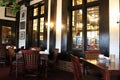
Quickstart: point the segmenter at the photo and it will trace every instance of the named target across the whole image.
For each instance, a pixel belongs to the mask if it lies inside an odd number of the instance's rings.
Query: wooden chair
[[[12,73],[15,73],[17,78],[18,75],[18,70],[22,69],[23,63],[22,59],[20,57],[18,61],[16,58],[16,54],[13,46],[10,46],[8,49],[9,56],[10,66],[10,70],[9,74],[11,77]]]
[[[75,56],[71,54],[70,57],[71,55],[72,68],[73,70],[74,80],[83,80],[82,69],[82,67],[79,61],[78,57]]]
[[[82,72],[82,63],[81,65],[78,57],[71,54],[70,53],[72,65],[73,72],[74,80],[89,80],[87,79],[94,80],[98,80],[94,78],[95,77],[89,76],[84,76]]]
[[[3,64],[5,67],[6,63],[6,47],[4,46],[0,46],[0,64]]]
[[[30,50],[35,50],[40,51],[42,49],[39,47],[30,47]]]
[[[45,78],[47,78],[47,61],[45,57],[47,56],[43,55],[40,54],[40,63],[41,67],[40,65],[41,70],[40,70],[42,74],[40,75],[43,76]],[[33,46],[35,47],[30,47],[30,50],[36,51],[40,52],[41,48],[39,47]]]
[[[57,68],[56,67],[57,60],[58,56],[58,53],[59,49],[55,49],[54,51],[53,58],[54,59],[48,60],[48,65],[53,69]]]
[[[27,50],[22,50],[23,59],[24,65],[24,72],[25,70],[24,74],[27,76],[32,77],[36,77],[40,76],[40,58],[39,51]]]

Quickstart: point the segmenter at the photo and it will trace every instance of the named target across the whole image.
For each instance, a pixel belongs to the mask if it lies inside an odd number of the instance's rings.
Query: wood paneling
[[[100,44],[99,42],[100,46],[100,51],[104,54],[106,55],[104,56],[109,56],[109,0],[100,0]]]

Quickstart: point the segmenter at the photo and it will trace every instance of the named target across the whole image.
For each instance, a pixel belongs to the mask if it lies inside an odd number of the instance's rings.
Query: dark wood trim
[[[25,4],[26,7],[29,7],[30,5],[30,1],[33,1],[31,0],[22,0],[19,2],[17,3],[21,5],[24,4]]]
[[[86,4],[85,6],[88,7],[98,6],[100,2],[98,1],[100,0],[92,2]]]
[[[72,33],[72,21],[71,23],[72,17],[72,5],[71,7],[72,3],[72,0],[69,0],[71,1],[67,0],[69,1],[68,9],[68,14],[69,20],[69,24],[66,23],[68,27],[67,30],[67,35],[68,33],[67,40],[67,51],[72,51],[72,35],[71,37]]]
[[[15,27],[16,32],[16,36],[17,40],[16,39],[17,47],[18,49],[19,45],[18,47],[19,43],[18,45],[19,41],[19,28],[20,16],[20,12],[21,11],[17,12],[16,17],[17,21],[16,19],[16,29]]]
[[[83,44],[82,51],[82,52],[86,51],[87,42],[86,44],[87,40],[87,12],[86,5],[83,5],[82,9],[83,11],[83,15],[82,13],[83,18],[82,18],[84,26],[83,24],[83,32],[82,30],[83,35],[82,33],[83,38],[82,43],[83,43],[82,46]],[[83,4],[87,3],[85,2],[87,1],[83,0]]]
[[[99,24],[100,28],[99,26],[100,34],[100,38],[98,39],[100,39],[99,43],[100,47],[100,51],[106,56],[109,56],[109,0],[100,0],[100,16],[99,14],[100,18],[100,24],[99,22],[100,26]]]
[[[53,25],[53,29],[50,29],[50,43],[49,44],[50,52],[53,52],[55,48],[56,36],[56,12],[57,4],[57,0],[51,0],[51,12],[50,15],[51,13],[50,17],[52,19],[50,19],[52,23],[53,21],[54,27]]]
[[[68,41],[67,38],[68,40],[67,36],[68,36],[69,25],[67,24],[69,16],[68,16],[70,12],[71,11],[67,8],[70,7],[69,3],[70,5],[70,1],[69,0],[65,0],[64,3],[62,0],[62,15],[63,13],[62,18],[62,27],[61,25],[62,29],[61,44],[61,52],[67,52],[67,42]]]

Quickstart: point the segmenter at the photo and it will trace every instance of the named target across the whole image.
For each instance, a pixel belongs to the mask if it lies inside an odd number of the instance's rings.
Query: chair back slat
[[[30,47],[30,50],[35,50],[40,51],[42,49],[39,47]]]
[[[37,70],[39,66],[40,62],[40,58],[39,51],[27,50],[22,50],[22,52],[24,63],[25,69],[36,69]]]
[[[71,54],[70,57],[71,55],[72,68],[73,70],[74,80],[83,80],[82,70],[82,66],[79,61],[79,58],[78,57]]]

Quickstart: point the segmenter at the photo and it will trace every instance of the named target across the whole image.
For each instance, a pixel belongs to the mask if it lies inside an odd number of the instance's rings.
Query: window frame
[[[82,49],[79,48],[73,48],[71,44],[71,48],[72,50],[80,50],[80,51],[86,51],[87,50],[87,8],[89,8],[89,7],[99,6],[100,7],[100,4],[99,3],[100,1],[99,0],[98,1],[89,2],[87,3],[87,0],[82,0],[83,3],[79,5],[73,6],[71,5],[72,7],[71,7],[71,23],[72,23],[72,13],[74,10],[79,10],[79,9],[82,9],[83,15],[82,15],[83,17],[82,17],[82,20],[83,22],[82,23],[83,23],[83,29],[82,32],[83,34],[82,34],[83,39],[82,39]],[[72,39],[73,37],[71,37],[71,41],[73,42],[73,39]],[[72,31],[72,24],[71,24],[71,31]],[[72,36],[72,32],[71,32],[71,36]],[[73,0],[70,1],[73,1]],[[101,15],[99,14],[99,15]],[[99,31],[100,32],[100,30]],[[72,4],[72,3],[71,3]],[[100,11],[100,10],[99,10]],[[99,12],[100,13],[100,12]],[[100,16],[99,16],[100,17]],[[73,43],[72,43],[73,44]]]

